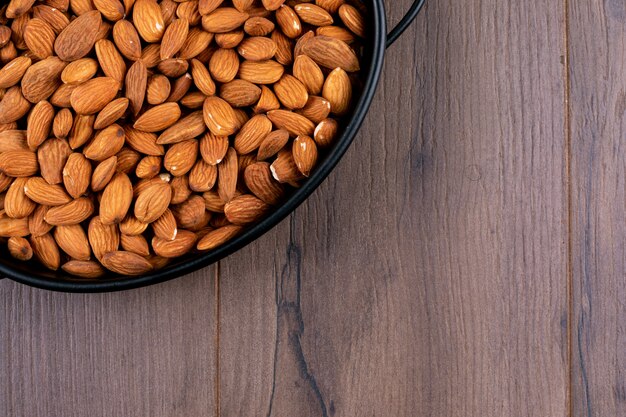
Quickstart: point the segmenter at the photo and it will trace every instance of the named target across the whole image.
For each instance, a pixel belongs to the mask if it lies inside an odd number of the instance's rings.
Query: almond
[[[308,56],[318,64],[326,68],[333,69],[338,67],[348,72],[354,72],[360,69],[358,58],[352,49],[344,42],[336,38],[325,36],[315,36],[302,45],[302,53]]]
[[[92,115],[76,115],[74,118],[74,122],[71,132],[70,130],[69,143],[71,148],[75,149],[85,144],[92,136],[95,117]]]
[[[63,183],[68,193],[75,199],[85,194],[88,188],[89,188],[92,170],[90,162],[86,159],[82,153],[72,153],[68,158],[62,172],[63,176]]]
[[[196,241],[196,237],[195,233],[185,230],[180,230],[173,240],[163,239],[155,236],[152,241],[152,247],[157,255],[168,258],[173,258],[185,255],[194,248]]]
[[[194,0],[190,1],[183,2],[178,5],[176,9],[176,14],[178,18],[187,20],[191,26],[196,26],[200,24],[202,16],[198,13],[198,1]]]
[[[228,150],[229,141],[227,136],[216,136],[209,132],[200,139],[199,148],[201,155],[205,162],[211,165],[217,165],[223,160]]]
[[[29,199],[24,190],[25,186],[28,181],[28,178],[16,178],[9,188],[6,194],[4,205],[5,214],[11,218],[24,218],[29,216],[35,209],[36,205],[33,201]]]
[[[171,199],[171,187],[166,183],[155,183],[141,192],[139,194],[135,202],[134,213],[136,218],[141,221],[147,223],[151,223],[160,217],[169,206]]]
[[[257,84],[274,84],[284,75],[284,67],[276,61],[269,60],[267,61],[245,61],[240,64],[239,71],[239,77],[244,80]]]
[[[69,225],[78,224],[90,217],[94,211],[94,206],[92,200],[86,197],[81,197],[66,204],[59,206],[50,208],[45,214],[44,219],[47,223],[55,226],[62,225]]]
[[[361,38],[365,38],[365,20],[361,13],[353,6],[348,4],[344,4],[339,7],[339,14],[340,18],[346,27]]]
[[[83,153],[86,158],[97,161],[102,161],[114,155],[122,149],[125,141],[125,134],[123,129],[117,124],[112,124],[112,125],[99,132],[89,144],[84,148]]]
[[[73,124],[73,116],[71,111],[67,108],[63,108],[57,113],[53,121],[53,133],[56,138],[64,138],[68,135],[71,128]]]
[[[247,154],[257,149],[260,145],[262,141],[272,130],[272,122],[264,115],[255,115],[245,124],[237,134],[234,141],[234,147],[240,155]]]
[[[174,240],[178,233],[177,227],[176,220],[170,209],[166,209],[162,215],[158,219],[152,223],[152,227],[156,238],[168,241]]]
[[[83,13],[63,29],[56,39],[54,45],[54,50],[59,57],[65,61],[74,61],[87,55],[94,45],[97,37],[101,22],[101,15],[99,11],[94,10]]]
[[[31,233],[28,227],[28,218],[15,219],[7,217],[3,217],[5,218],[0,218],[0,237],[14,237],[12,236],[21,237],[27,236]]]
[[[188,229],[200,228],[205,226],[210,218],[210,214],[206,210],[204,200],[201,196],[194,195],[184,202],[178,205],[172,206],[172,211],[177,221],[177,223],[180,227]]]
[[[29,50],[39,59],[45,59],[53,54],[53,47],[56,35],[53,29],[45,20],[36,17],[29,20],[24,32],[24,40]]]
[[[271,36],[272,41],[276,44],[277,47],[274,59],[282,65],[286,66],[290,66],[293,62],[293,56],[294,44],[293,40],[284,35],[280,30],[275,30]]]
[[[120,236],[117,226],[113,225],[104,225],[98,216],[91,218],[88,229],[88,237],[89,243],[94,254],[99,261],[107,253],[112,252],[117,250],[119,246]]]
[[[165,29],[165,25],[162,13],[160,8],[155,0],[137,0],[134,5],[133,10],[133,22],[141,38],[150,43],[157,42],[162,39]]]
[[[31,105],[28,100],[26,100],[22,94],[20,87],[15,86],[8,89],[0,102],[0,123],[10,123],[18,120],[29,112]]]
[[[118,20],[113,27],[112,34],[114,41],[120,53],[130,60],[135,61],[139,60],[141,57],[141,43],[137,31],[132,23],[127,20]]]
[[[127,235],[121,234],[121,244],[122,248],[126,251],[131,252],[144,257],[150,255],[150,251],[148,243],[145,238],[141,235]]]
[[[55,92],[49,98],[49,102],[56,107],[67,108],[71,108],[71,95],[78,85],[65,84],[61,84]]]
[[[199,56],[203,51],[207,51],[210,44],[214,37],[213,33],[206,32],[200,28],[197,27],[190,30],[185,41],[178,54],[181,59],[190,59]]]
[[[164,33],[163,38],[161,43],[160,54],[161,59],[163,60],[171,58],[181,49],[187,37],[189,30],[189,22],[185,19],[176,19],[168,26]]]
[[[100,67],[106,76],[112,78],[118,82],[118,87],[121,87],[126,74],[126,66],[123,58],[116,48],[114,43],[106,39],[101,39],[96,42],[95,46],[96,54]]]
[[[35,105],[29,115],[27,121],[27,142],[30,149],[35,150],[39,146],[47,139],[50,132],[54,116],[54,110],[52,106],[49,102],[42,100]]]
[[[309,176],[311,171],[316,164],[318,155],[317,147],[313,139],[307,136],[299,136],[294,141],[292,148],[293,159],[298,169],[305,177]]]
[[[209,69],[210,73],[216,81],[224,83],[232,81],[237,75],[237,74],[240,69],[240,64],[238,54],[233,50],[220,48],[212,55],[209,64]],[[275,67],[273,71],[278,71]],[[248,80],[253,82],[252,80]]]
[[[324,98],[330,102],[331,108],[331,112],[337,115],[345,115],[349,110],[352,97],[352,86],[348,75],[342,68],[335,68],[327,77],[324,85],[322,94]]]
[[[146,100],[149,104],[154,105],[160,104],[164,102],[168,97],[170,95],[171,87],[169,79],[163,75],[159,74],[155,74],[149,78],[147,83]]]
[[[57,226],[54,230],[54,238],[59,247],[72,258],[77,260],[86,261],[90,259],[91,253],[89,242],[86,233],[80,224],[74,224],[76,225]]]
[[[27,57],[21,56],[15,58],[5,65],[0,69],[0,88],[8,88],[18,83],[22,78],[26,71],[32,64],[32,60]]]
[[[322,27],[318,27],[316,30],[316,35],[329,36],[337,39],[349,44],[353,43],[355,40],[355,36],[351,31],[347,30],[342,27],[334,26],[326,26]]]
[[[285,148],[279,152],[275,161],[270,166],[270,168],[273,178],[280,183],[293,183],[303,179],[303,175],[299,170],[293,158],[292,151],[290,148]]]
[[[0,153],[12,150],[27,150],[28,146],[26,140],[26,132],[22,130],[5,130],[0,132]]]
[[[165,154],[164,147],[157,143],[157,136],[153,133],[139,131],[127,126],[125,127],[126,143],[131,147],[142,154],[157,156]],[[173,126],[173,127],[180,123],[179,122]]]
[[[186,73],[188,69],[189,65],[187,61],[182,59],[174,58],[163,60],[157,65],[158,70],[163,74],[169,77],[174,78],[179,77]]]
[[[52,95],[61,83],[60,76],[66,64],[57,57],[49,57],[30,66],[26,71],[21,82],[23,96],[32,103],[37,103],[42,100],[46,99]]]
[[[331,14],[326,10],[322,7],[312,4],[299,4],[294,7],[295,12],[297,13],[301,20],[305,22],[314,26],[327,26],[333,24],[333,19]]]
[[[273,92],[266,86],[261,86],[261,95],[256,105],[253,109],[255,113],[264,113],[272,110],[276,110],[280,108],[280,104],[277,98]]]
[[[242,231],[242,227],[234,225],[227,225],[217,229],[209,232],[198,242],[197,247],[198,250],[203,251],[214,249],[222,245],[236,236]]]
[[[236,29],[243,25],[249,16],[247,13],[238,11],[237,9],[228,7],[220,7],[202,17],[202,25],[205,31],[215,33],[225,33]]]
[[[253,194],[264,202],[269,205],[279,205],[285,193],[284,187],[273,179],[270,169],[270,164],[265,162],[257,162],[250,165],[245,169],[244,178],[246,185]]]
[[[319,6],[326,10],[330,13],[335,13],[338,11],[339,7],[345,3],[345,0],[316,0],[315,3]]]
[[[261,89],[254,84],[248,81],[237,79],[222,85],[220,89],[220,97],[234,107],[243,107],[250,106],[258,102],[261,96]]]
[[[189,187],[188,178],[187,176],[178,176],[180,177],[175,177],[171,180],[172,194],[172,204],[179,204],[183,202],[191,195],[191,191]]]
[[[198,160],[189,173],[189,185],[190,189],[196,192],[204,192],[210,190],[215,184],[217,177],[217,169],[215,165],[211,165],[202,160]]]
[[[193,166],[197,158],[198,152],[198,144],[197,140],[187,140],[185,141],[176,143],[169,148],[165,155],[163,165],[173,176],[180,176],[186,174]]]
[[[166,101],[169,102],[177,102],[187,93],[190,88],[192,84],[192,77],[187,73],[175,80],[172,86],[171,90],[170,95]]]
[[[136,116],[141,109],[144,100],[147,84],[147,68],[142,59],[135,62],[129,69],[126,76],[125,85],[125,95],[129,100],[131,105],[132,113]],[[154,1],[152,0],[141,0],[144,1]]]
[[[234,197],[237,185],[238,173],[238,158],[237,153],[234,148],[229,148],[223,161],[218,166],[218,192],[223,201],[228,202]]]
[[[30,234],[33,236],[41,236],[47,233],[51,230],[53,226],[47,223],[44,219],[49,207],[40,205],[36,207],[36,208],[32,214],[28,219],[28,225],[27,223],[28,231],[26,234]]]
[[[128,214],[124,219],[119,225],[120,232],[126,235],[133,236],[142,234],[147,228],[149,224],[142,222],[135,218],[132,214]]]
[[[138,178],[152,178],[159,174],[161,167],[162,158],[157,156],[146,156],[140,160],[136,168],[135,173]]]
[[[91,187],[92,191],[97,192],[103,190],[108,184],[112,178],[115,173],[115,169],[117,164],[117,156],[113,156],[99,163],[94,170],[91,179]]]
[[[151,68],[156,67],[160,60],[160,44],[149,44],[143,48],[140,60],[144,63],[145,68]]]
[[[223,213],[225,203],[224,202],[219,195],[217,191],[211,190],[203,193],[203,197],[205,201],[205,208],[209,211],[217,213]]]
[[[95,6],[101,13],[105,18],[111,21],[117,21],[121,19],[125,16],[125,9],[122,3],[118,0],[92,0]]]
[[[227,136],[236,132],[239,127],[239,123],[236,115],[231,106],[227,102],[220,98],[216,97],[208,97],[205,101],[203,107],[203,116],[205,124],[213,134],[220,136]]]
[[[78,276],[82,278],[86,278],[93,279],[101,277],[105,272],[104,268],[97,262],[93,261],[86,261],[72,260],[65,263],[61,267],[64,271],[72,275]]]
[[[8,4],[5,13],[6,17],[12,19],[20,16],[27,12],[31,8],[34,3],[34,0],[11,0]]]
[[[198,8],[201,15],[205,15],[213,11],[219,7],[223,2],[225,0],[200,0],[199,3]]]
[[[115,122],[122,117],[125,113],[129,105],[129,100],[123,96],[112,101],[103,108],[98,114],[95,120],[93,127],[98,130],[103,129],[109,126]]]
[[[248,35],[253,36],[265,36],[269,34],[273,31],[275,27],[274,23],[266,18],[262,17],[251,17],[244,23],[244,30]]]
[[[250,195],[242,195],[235,198],[231,201],[225,204],[224,211],[227,219],[232,223],[238,225],[243,225],[252,223],[261,219],[269,210],[269,206],[261,200],[254,196]]]
[[[45,21],[53,30],[56,36],[69,24],[69,20],[62,10],[60,8],[47,5],[41,5],[33,7],[33,15],[35,18],[39,18]]]
[[[290,109],[299,109],[304,107],[308,100],[308,92],[303,83],[293,76],[286,73],[274,86],[274,91],[277,97],[284,106]]]
[[[35,256],[47,269],[56,270],[60,267],[60,255],[58,247],[53,237],[49,234],[36,237],[31,235],[30,242]]]
[[[42,177],[33,177],[28,179],[28,180],[23,187],[24,194],[31,200],[39,204],[50,206],[58,206],[68,203],[73,200],[65,191],[63,187],[59,185],[53,185],[49,184]]]
[[[220,48],[224,48],[229,49],[235,48],[242,42],[244,38],[244,34],[243,30],[238,29],[228,32],[215,34],[215,39],[214,37],[216,43]]]
[[[33,251],[31,246],[28,240],[22,237],[12,236],[14,237],[10,237],[7,243],[8,249],[10,254],[15,258],[22,261],[26,261],[31,259],[33,255]]]
[[[296,113],[284,110],[274,110],[268,112],[267,115],[274,125],[281,129],[285,129],[291,134],[296,136],[301,135],[312,135],[314,130],[315,126],[310,120],[303,116]]]
[[[133,126],[136,130],[147,132],[156,132],[161,131],[171,126],[178,121],[181,115],[181,110],[177,103],[166,103],[164,104],[158,105],[148,110],[139,117],[135,122]]]
[[[122,221],[126,215],[131,204],[133,196],[133,187],[130,180],[126,174],[122,173],[117,173],[111,180],[105,188],[100,203],[100,218],[103,224],[107,224],[118,223]]]
[[[123,147],[116,155],[117,159],[116,168],[115,168],[117,172],[122,172],[126,174],[129,174],[134,171],[141,158],[141,154],[128,147]]]
[[[37,155],[33,152],[29,150],[16,150],[12,151],[7,151],[0,154],[0,171],[5,174],[11,177],[28,177],[36,174],[39,169],[39,165],[37,161]]]
[[[215,94],[216,88],[215,84],[212,79],[209,72],[205,66],[199,61],[193,58],[191,61],[192,76],[195,84],[198,89],[204,94],[208,96],[211,96]]]
[[[176,11],[178,7],[178,3],[172,0],[162,0],[159,5],[164,22],[166,27],[170,25],[176,15]]]
[[[271,39],[266,37],[259,36],[255,37],[250,37],[242,41],[239,45],[237,49],[240,55],[245,59],[251,61],[264,61],[273,58],[277,49],[277,44]]]
[[[195,109],[202,108],[204,100],[208,97],[202,93],[198,91],[193,91],[188,93],[180,99],[180,104],[187,108],[195,110]]]
[[[309,94],[314,95],[319,95],[322,91],[325,79],[320,67],[309,57],[305,55],[300,55],[295,59],[293,67],[293,74],[306,88]]]
[[[101,260],[103,266],[113,272],[123,275],[128,275],[132,276],[137,275],[141,275],[152,270],[152,265],[144,258],[134,253],[126,251],[113,251],[115,252],[110,252],[104,255]],[[138,3],[144,1],[149,1],[147,0],[138,0]]]
[[[94,114],[102,110],[106,105],[110,103],[117,93],[119,86],[119,82],[111,77],[96,77],[78,86],[71,94],[71,107],[79,114]]]
[[[288,143],[289,139],[289,132],[283,129],[279,129],[268,134],[262,141],[259,147],[257,154],[257,159],[260,161],[270,158],[276,154]]]
[[[331,109],[331,103],[324,98],[316,96],[310,96],[305,106],[301,109],[296,112],[302,115],[315,123],[318,123],[325,119],[329,116]]]
[[[275,16],[278,25],[286,36],[290,38],[294,38],[299,37],[302,32],[302,25],[300,20],[298,16],[292,8],[288,6],[284,5],[277,9]]]

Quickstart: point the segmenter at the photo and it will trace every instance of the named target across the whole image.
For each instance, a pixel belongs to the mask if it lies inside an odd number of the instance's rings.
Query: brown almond
[[[110,103],[117,93],[119,86],[119,82],[111,77],[96,77],[80,85],[72,92],[71,99],[71,107],[79,114],[94,114],[102,110],[106,105]]]
[[[71,260],[60,266],[64,271],[70,274],[83,278],[93,279],[98,278],[104,275],[105,271],[99,263],[95,261],[87,261]]]
[[[310,96],[305,106],[301,109],[296,112],[302,115],[315,123],[319,123],[328,117],[331,111],[331,103],[323,97],[314,96]]]
[[[200,15],[204,15],[208,14],[216,9],[222,4],[224,0],[199,0],[199,4],[198,7]]]
[[[271,36],[272,41],[276,44],[277,48],[274,57],[275,60],[282,65],[286,66],[290,66],[293,62],[294,41],[288,37],[283,34],[281,30],[275,30]]]
[[[147,68],[142,57],[142,59],[135,62],[129,69],[126,76],[125,85],[125,95],[130,101],[132,113],[137,116],[142,107],[145,95],[147,84]],[[152,0],[141,0],[144,1],[154,1]]]
[[[265,61],[273,58],[277,49],[277,45],[272,39],[261,36],[250,37],[243,40],[239,45],[237,49],[240,55],[245,59],[251,61]]]
[[[235,48],[243,41],[244,37],[244,31],[239,29],[228,32],[215,34],[215,39],[214,37],[216,43],[220,48],[224,48],[229,49]]]
[[[123,57],[118,51],[114,43],[107,39],[101,39],[96,42],[95,46],[96,54],[100,67],[106,76],[112,78],[118,82],[118,87],[119,89],[124,81],[126,73],[126,66]]]
[[[54,47],[56,53],[63,61],[74,61],[87,55],[94,45],[102,21],[100,11],[88,11],[82,14],[67,25],[55,40]]]
[[[284,75],[284,66],[275,61],[269,60],[267,61],[245,61],[240,64],[239,71],[239,77],[244,80],[257,84],[274,84]]]
[[[112,224],[109,225],[103,224],[99,216],[95,216],[90,221],[88,229],[88,239],[92,250],[96,258],[99,260],[107,253],[115,251],[119,248],[120,236],[117,226]]]
[[[27,261],[31,259],[33,255],[33,251],[31,246],[28,240],[22,237],[14,236],[9,238],[7,244],[9,252],[13,257],[19,260],[23,261]]]
[[[133,10],[133,22],[138,32],[142,39],[149,43],[158,42],[163,36],[165,29],[165,24],[162,13],[160,8],[155,0],[137,0],[134,5]]]
[[[304,84],[295,77],[286,73],[274,86],[274,91],[277,97],[284,106],[290,109],[300,109],[304,107],[308,100],[308,92]]]
[[[29,20],[24,31],[24,40],[30,52],[32,52],[38,59],[45,59],[53,54],[53,47],[56,35],[53,29],[45,20],[36,17]]]
[[[267,135],[262,141],[259,147],[257,154],[257,159],[260,161],[265,160],[273,156],[278,153],[281,149],[285,147],[289,140],[289,132],[283,129],[279,129],[272,132]]]
[[[304,178],[302,174],[299,170],[293,158],[292,151],[290,148],[284,148],[279,152],[275,161],[270,166],[270,170],[274,179],[281,183],[294,183]]]
[[[250,106],[258,102],[261,96],[261,89],[254,84],[248,81],[236,79],[228,83],[222,85],[220,89],[220,97],[229,103],[232,107],[243,107]]]
[[[339,7],[345,3],[345,0],[316,0],[315,3],[330,13],[335,13],[338,11]]]
[[[348,44],[352,44],[356,38],[354,34],[348,30],[342,27],[336,26],[326,26],[322,27],[318,27],[316,30],[316,35],[319,35],[333,37],[342,41]]]
[[[263,85],[261,88],[261,95],[256,105],[253,109],[256,114],[265,113],[272,110],[276,110],[280,108],[280,103],[275,95],[269,87]]]
[[[172,58],[182,47],[187,37],[189,30],[189,23],[187,19],[177,19],[171,22],[165,31],[162,39],[160,51],[160,56],[162,60]]]
[[[172,175],[177,176],[185,175],[186,173],[190,171],[197,158],[198,152],[198,140],[187,140],[171,145],[165,155],[163,165]]]
[[[159,144],[170,144],[184,141],[201,135],[206,129],[202,111],[196,111],[181,119],[171,127],[167,129],[158,137],[157,142]]]
[[[212,79],[209,72],[205,66],[199,61],[193,58],[191,61],[192,76],[195,84],[198,89],[204,94],[208,96],[211,96],[215,94],[216,88],[215,84]]]
[[[14,86],[7,90],[0,102],[0,123],[9,123],[17,121],[27,114],[30,109],[31,104],[22,94],[20,87]]]
[[[168,77],[173,78],[179,77],[186,73],[188,69],[189,65],[187,60],[176,58],[171,58],[160,61],[157,66],[158,70],[164,75]]]
[[[92,0],[94,5],[101,13],[104,17],[110,21],[117,21],[121,19],[125,16],[125,9],[123,4],[118,0]]]
[[[365,20],[357,8],[348,4],[344,4],[339,7],[339,16],[341,20],[348,29],[360,37],[365,39]]]
[[[141,43],[135,26],[129,21],[124,19],[116,22],[113,27],[112,34],[115,43],[120,53],[130,60],[135,61],[139,60],[141,57]]]
[[[122,117],[125,113],[130,103],[128,99],[124,97],[120,97],[115,99],[105,106],[98,114],[96,118],[94,123],[93,128],[98,130],[103,129],[109,126],[115,122]]]
[[[229,32],[238,28],[243,25],[249,16],[247,13],[238,11],[237,9],[228,7],[220,7],[202,17],[202,25],[205,31],[215,33],[222,33]]]
[[[31,8],[34,3],[34,0],[11,0],[8,4],[7,9],[6,7],[5,13],[6,17],[10,19],[18,17],[26,13]]]
[[[162,158],[157,156],[144,156],[139,162],[135,170],[135,175],[139,178],[152,178],[159,174],[161,167]]]
[[[35,150],[39,146],[47,139],[51,129],[54,117],[54,110],[52,106],[49,102],[42,100],[35,105],[29,115],[27,121],[27,142],[30,149]]]
[[[65,138],[69,133],[72,127],[73,123],[73,116],[71,110],[64,108],[58,111],[53,121],[53,133],[56,138]]]
[[[305,136],[298,136],[294,141],[292,148],[293,159],[298,169],[305,177],[309,176],[311,171],[316,164],[318,155],[316,143],[311,137]]]
[[[34,254],[41,264],[47,268],[53,270],[57,270],[60,265],[60,255],[58,247],[53,237],[49,233],[38,237],[32,236],[30,238],[30,243]]]
[[[178,121],[181,115],[181,110],[177,103],[165,103],[156,106],[148,110],[140,116],[134,123],[133,128],[140,131],[149,132],[157,132],[168,128]]]
[[[171,182],[172,192],[172,204],[179,204],[183,202],[191,195],[191,191],[189,187],[188,178],[187,176],[180,176],[172,178]]]
[[[190,26],[198,26],[201,22],[201,16],[198,11],[198,0],[191,0],[193,1],[188,1],[178,4],[176,11],[176,16],[181,19],[186,19],[189,23]]]
[[[164,22],[166,27],[170,25],[176,15],[176,11],[178,7],[178,3],[172,0],[161,0],[159,5]]]
[[[131,147],[141,153],[148,155],[159,156],[165,153],[163,145],[157,144],[157,136],[153,133],[139,131],[128,126],[125,127],[126,143]],[[180,123],[180,121],[172,127],[173,127]]]
[[[11,218],[24,218],[29,216],[33,212],[37,205],[26,195],[24,188],[28,181],[28,178],[16,178],[7,191],[4,203],[5,214]]]
[[[232,81],[237,75],[238,71],[240,71],[240,65],[238,53],[231,49],[220,48],[212,55],[209,64],[209,69],[210,73],[215,80],[222,83],[226,83]],[[274,68],[274,72],[278,69]]]
[[[100,203],[100,219],[103,224],[107,224],[118,223],[122,221],[126,215],[131,204],[133,196],[133,187],[130,180],[126,174],[122,173],[117,173],[111,180],[105,188]]]
[[[313,134],[315,126],[310,120],[303,116],[293,112],[285,110],[274,110],[268,112],[267,115],[274,125],[280,129],[284,129],[294,136],[304,135],[309,136]]]
[[[53,56],[42,60],[30,66],[26,71],[22,79],[21,84],[23,96],[32,103],[37,103],[42,100],[46,99],[52,95],[61,83],[60,75],[66,64],[57,57]]]
[[[72,258],[83,261],[89,260],[91,256],[91,251],[87,235],[81,225],[76,224],[74,225],[63,225],[55,227],[53,235],[56,242],[60,248]]]
[[[169,95],[170,95],[171,87],[169,79],[165,76],[161,74],[155,74],[149,78],[147,83],[146,100],[149,104],[153,105],[157,105],[165,102]]]
[[[194,165],[189,174],[189,186],[192,191],[197,192],[204,192],[210,190],[215,184],[217,177],[217,167],[214,165],[210,165],[200,158]]]
[[[49,102],[53,105],[57,107],[64,108],[71,108],[71,95],[78,85],[61,84],[58,88],[49,98]]]
[[[227,219],[232,223],[238,225],[246,225],[257,221],[266,215],[269,210],[270,206],[255,196],[249,195],[242,195],[235,198],[231,201],[225,204],[224,213]]]
[[[134,253],[141,256],[150,256],[150,249],[148,243],[145,238],[141,235],[127,235],[121,234],[121,245],[124,250],[130,252]]]
[[[173,82],[171,90],[170,95],[166,101],[169,102],[178,102],[189,90],[192,85],[192,77],[187,73],[178,78]]]
[[[15,150],[1,153],[0,156],[0,171],[5,174],[11,177],[28,177],[36,174],[39,169],[39,165],[37,161],[37,155],[33,152],[29,150]]]
[[[270,169],[270,164],[266,162],[256,162],[245,168],[244,175],[245,183],[249,190],[257,197],[267,204],[272,205],[279,205],[285,194],[284,187],[273,179]]]
[[[238,156],[236,150],[232,148],[229,148],[223,161],[218,166],[218,192],[223,201],[228,202],[234,197],[236,191],[238,176]]]
[[[234,141],[234,147],[237,151],[241,155],[250,153],[257,149],[263,140],[272,130],[272,122],[264,115],[255,115],[245,124],[237,134]]]
[[[180,104],[186,108],[195,110],[203,107],[204,100],[208,97],[202,93],[198,91],[193,91],[188,93],[180,99]]]
[[[86,197],[81,197],[63,205],[55,207],[51,207],[45,214],[44,219],[47,223],[55,226],[62,225],[69,225],[78,224],[90,217],[94,211],[94,206],[92,200]]]
[[[141,275],[152,270],[152,266],[148,260],[137,254],[126,251],[114,251],[105,254],[101,260],[103,266],[113,272],[123,275],[128,275],[132,276]],[[150,0],[138,0],[137,3],[138,3]]]
[[[119,225],[119,229],[121,233],[132,236],[143,234],[149,225],[150,224],[142,222],[137,219],[131,214],[129,213]]]
[[[118,172],[122,172],[126,174],[129,174],[134,171],[141,158],[141,154],[132,149],[128,147],[123,147],[116,155],[117,159],[116,170]]]
[[[125,141],[125,136],[124,129],[120,126],[116,124],[112,124],[98,133],[90,143],[84,148],[83,153],[86,158],[97,161],[102,161],[114,155],[122,149]]]
[[[31,233],[28,227],[28,218],[16,219],[5,217],[0,219],[0,237],[14,237],[12,236],[21,237],[27,236]]]
[[[38,18],[43,20],[54,30],[55,36],[59,34],[69,23],[69,19],[60,8],[47,5],[44,4],[33,7],[33,17]]]
[[[274,30],[275,26],[273,22],[268,19],[264,17],[251,17],[244,23],[244,31],[250,36],[265,36],[269,34]]]
[[[8,130],[0,131],[0,153],[12,150],[25,150],[29,149],[27,143],[26,136],[27,138],[27,132],[20,130],[12,130]]]
[[[69,203],[72,199],[65,191],[63,187],[59,185],[53,185],[49,184],[42,177],[33,177],[28,179],[28,180],[23,187],[24,194],[31,200],[39,204],[50,206],[57,206]]]
[[[194,248],[196,241],[196,237],[195,233],[185,230],[180,230],[173,240],[163,239],[155,236],[152,241],[152,246],[156,254],[163,257],[172,258],[183,256]]]
[[[203,251],[214,249],[222,245],[236,236],[242,231],[242,227],[235,225],[227,225],[209,232],[198,242],[197,247],[198,250]]]
[[[95,117],[92,115],[75,115],[74,119],[74,123],[71,131],[70,130],[69,143],[71,148],[75,149],[85,144],[92,136],[93,132],[93,128]]]
[[[134,211],[135,217],[139,220],[146,223],[151,223],[160,217],[169,206],[171,199],[171,188],[169,184],[165,183],[155,183],[141,192],[139,194],[135,202]]]
[[[177,227],[176,220],[170,209],[166,209],[162,215],[158,219],[152,223],[152,227],[156,238],[168,241],[174,240],[176,238],[178,231]]]
[[[103,190],[108,184],[112,178],[115,173],[115,169],[117,164],[117,156],[111,156],[111,157],[99,163],[95,168],[92,175],[91,180],[91,187],[92,191],[97,192]]]
[[[150,68],[156,67],[160,60],[160,44],[149,44],[143,48],[140,60],[143,62],[145,67]]]
[[[314,26],[327,26],[333,24],[333,19],[331,14],[326,10],[322,7],[312,4],[299,4],[294,7],[294,11],[297,13],[301,20],[305,22]]]
[[[342,68],[337,68],[328,75],[324,84],[322,95],[325,99],[329,101],[331,106],[331,112],[337,115],[345,115],[349,110],[352,97],[352,86],[348,75]]]
[[[318,64],[326,68],[333,69],[338,67],[348,72],[357,72],[360,68],[358,58],[353,50],[344,42],[336,38],[325,36],[315,36],[302,45],[302,53],[308,56]]]
[[[30,234],[33,236],[41,236],[49,232],[53,227],[53,226],[47,223],[44,219],[49,207],[40,205],[36,207],[36,208],[32,214],[28,219],[28,232],[25,234]]]
[[[210,214],[206,210],[204,200],[201,196],[194,195],[184,202],[174,206],[171,209],[177,221],[177,223],[180,227],[192,230],[197,227],[204,227],[210,218]]]
[[[75,199],[85,194],[89,186],[92,173],[91,163],[86,159],[82,153],[74,153],[70,154],[62,171],[63,177],[63,183],[68,193]]]
[[[198,27],[190,29],[186,39],[178,54],[181,59],[190,59],[195,57],[199,57],[202,52],[208,51],[209,44],[210,44],[214,37],[213,33],[209,33]]]
[[[221,198],[216,190],[211,190],[203,193],[203,197],[205,201],[205,208],[212,212],[219,213],[223,213],[225,203]]]
[[[286,36],[293,39],[298,37],[302,32],[302,25],[300,20],[298,16],[292,8],[286,5],[284,5],[276,10],[275,17],[278,25]]]
[[[309,57],[305,55],[300,55],[295,59],[293,67],[293,74],[297,79],[301,81],[311,95],[319,95],[322,91],[325,78],[319,66]]]
[[[0,69],[0,88],[8,88],[16,84],[21,80],[27,69],[32,65],[32,61],[29,57],[19,56],[9,62]]]
[[[207,164],[216,165],[222,161],[228,151],[229,141],[227,136],[217,136],[207,131],[200,140],[199,144],[199,148],[202,158]]]

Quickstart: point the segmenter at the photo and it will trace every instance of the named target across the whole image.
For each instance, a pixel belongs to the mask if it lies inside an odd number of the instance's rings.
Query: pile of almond
[[[351,110],[353,83],[359,70],[360,38],[364,37],[363,5],[359,1],[337,0],[13,0],[0,11],[0,235],[12,256],[25,262],[34,257],[46,267],[86,278],[97,278],[109,270],[122,275],[140,275],[165,266],[169,260],[191,252],[213,250],[265,216],[311,173],[318,159],[318,150],[332,145],[338,130],[337,119]]]

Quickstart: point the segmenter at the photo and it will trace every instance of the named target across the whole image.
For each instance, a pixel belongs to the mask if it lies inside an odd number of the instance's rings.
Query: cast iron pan
[[[333,149],[324,156],[309,179],[286,200],[284,204],[261,222],[248,229],[242,234],[215,250],[202,254],[196,254],[174,261],[162,270],[138,277],[123,277],[111,274],[96,280],[79,279],[60,271],[54,272],[45,269],[33,261],[23,262],[15,260],[10,256],[5,248],[0,249],[0,273],[8,278],[21,283],[40,288],[57,291],[94,293],[126,290],[154,284],[180,277],[214,263],[238,250],[256,239],[277,224],[293,211],[318,187],[340,160],[356,135],[368,110],[376,90],[382,69],[385,51],[407,28],[416,17],[424,4],[425,0],[416,0],[399,24],[387,35],[386,30],[386,16],[383,0],[365,0],[369,7],[368,26],[368,38],[362,62],[364,81],[362,90],[351,116],[345,119],[342,131]]]

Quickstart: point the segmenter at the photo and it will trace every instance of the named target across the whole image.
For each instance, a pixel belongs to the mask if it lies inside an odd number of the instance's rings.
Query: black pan
[[[0,273],[15,281],[43,289],[68,292],[105,292],[131,289],[154,284],[177,278],[212,264],[242,248],[259,237],[277,224],[293,211],[318,187],[340,160],[356,135],[369,108],[377,87],[383,65],[385,51],[407,28],[416,17],[426,0],[416,0],[399,24],[387,35],[386,30],[386,16],[383,0],[365,0],[369,7],[368,38],[362,65],[364,77],[363,88],[351,116],[346,119],[341,134],[332,150],[328,152],[307,181],[286,200],[284,204],[261,222],[248,229],[242,234],[215,250],[174,261],[162,270],[138,277],[122,277],[112,274],[96,280],[79,279],[60,271],[55,272],[46,270],[35,262],[22,262],[13,259],[4,248],[0,250]]]

